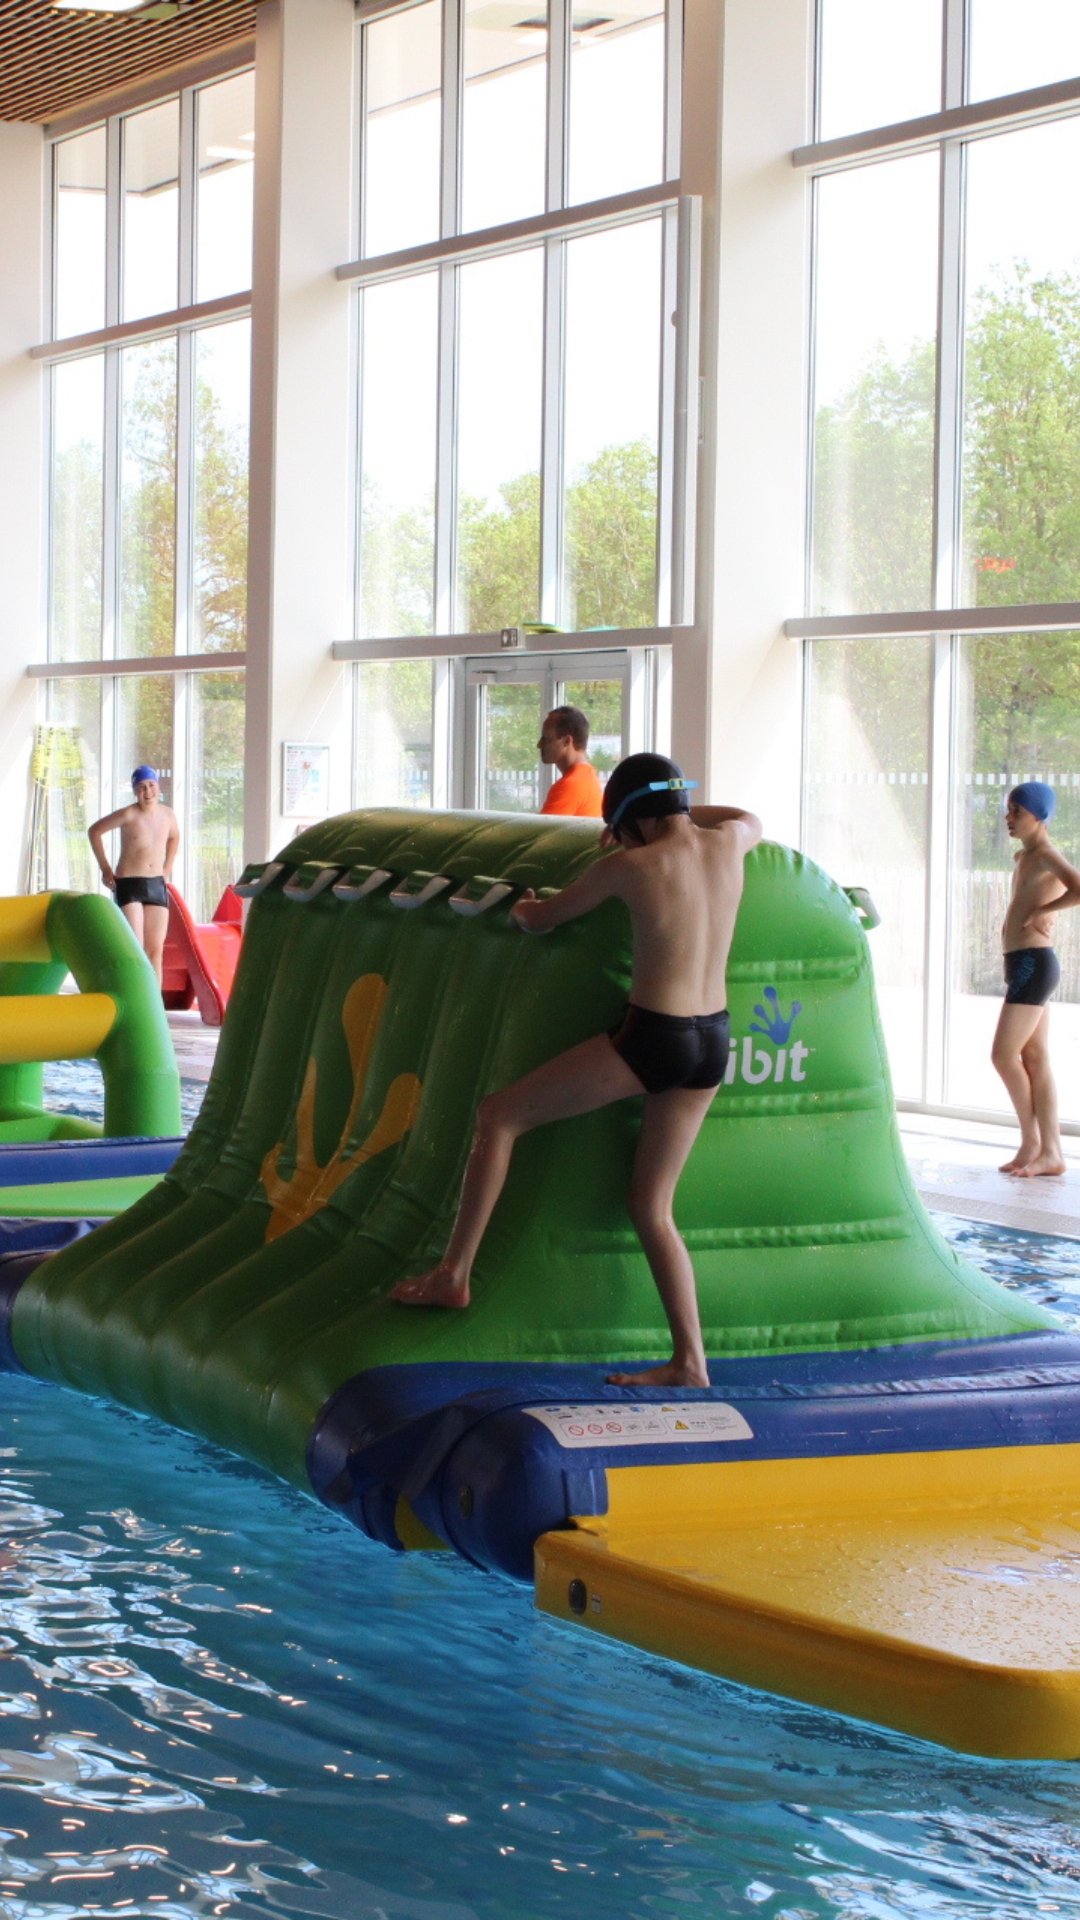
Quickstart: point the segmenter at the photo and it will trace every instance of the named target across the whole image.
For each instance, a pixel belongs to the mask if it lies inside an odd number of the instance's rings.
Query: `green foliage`
[[[198,379],[196,397],[194,552],[194,620],[193,651],[241,651],[246,645],[246,589],[248,548],[248,442],[246,430],[230,427],[223,421],[220,401],[207,381]]]
[[[1080,276],[1066,273],[1033,280],[1026,266],[1018,265],[1012,281],[980,290],[973,302],[967,354],[967,451],[965,481],[966,545],[975,605],[1054,602],[1076,598],[1080,574]]]
[[[123,360],[123,408],[120,515],[120,653],[145,656],[171,654],[175,648],[176,351],[172,340],[126,350]]]
[[[526,473],[501,486],[502,508],[487,509],[483,502],[464,495],[459,503],[459,623],[464,631],[483,632],[535,622],[539,619],[540,518],[541,484],[539,473]]]
[[[813,612],[875,612],[930,605],[935,365],[934,342],[919,342],[903,366],[892,365],[881,348],[840,403],[819,409],[815,427]]]
[[[51,628],[54,657],[67,661],[92,659],[101,656],[102,543],[103,539],[103,476],[100,450],[84,440],[65,448],[56,458],[53,481],[52,528]]]
[[[566,503],[566,570],[569,605],[565,625],[582,631],[600,627],[633,628],[656,624],[657,455],[645,438],[603,449],[568,487]]]

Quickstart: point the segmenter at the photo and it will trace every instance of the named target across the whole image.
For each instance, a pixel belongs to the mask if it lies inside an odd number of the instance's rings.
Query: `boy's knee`
[[[670,1208],[662,1204],[652,1195],[630,1188],[627,1200],[627,1207],[631,1222],[637,1232],[660,1232],[667,1228],[674,1229],[674,1221]]]

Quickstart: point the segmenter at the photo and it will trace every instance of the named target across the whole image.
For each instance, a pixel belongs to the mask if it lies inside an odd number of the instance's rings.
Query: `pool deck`
[[[1062,1176],[1022,1180],[1000,1173],[1000,1164],[1014,1153],[1018,1140],[1017,1128],[917,1113],[898,1113],[901,1136],[915,1185],[928,1207],[1008,1227],[1080,1238],[1080,1137],[1065,1135],[1066,1172]]]
[[[1080,1238],[1080,1136],[1065,1136],[1066,1173],[1061,1177],[1021,1181],[1002,1174],[998,1167],[1016,1150],[1016,1128],[918,1113],[898,1114],[901,1136],[916,1186],[928,1207],[969,1218],[1026,1230]],[[209,1077],[217,1046],[218,1030],[205,1027],[195,1009],[167,1015],[183,1078],[205,1082]]]

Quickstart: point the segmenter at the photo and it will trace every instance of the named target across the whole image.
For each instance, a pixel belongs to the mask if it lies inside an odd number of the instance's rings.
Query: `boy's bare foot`
[[[1012,1159],[1000,1166],[999,1171],[1006,1173],[1014,1173],[1030,1164],[1038,1155],[1040,1151],[1039,1143],[1028,1146],[1021,1144]]]
[[[390,1297],[401,1304],[456,1309],[465,1309],[470,1303],[469,1283],[441,1264],[429,1273],[412,1280],[400,1282],[392,1288]]]
[[[623,1386],[634,1385],[710,1388],[710,1383],[707,1371],[701,1364],[673,1362],[637,1373],[617,1373],[606,1376],[606,1383]]]
[[[1063,1175],[1066,1170],[1064,1160],[1041,1152],[1037,1157],[1015,1169],[1014,1177],[1023,1178]]]

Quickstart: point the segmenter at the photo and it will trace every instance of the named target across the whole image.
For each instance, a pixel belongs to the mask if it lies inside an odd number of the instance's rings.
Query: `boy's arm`
[[[694,824],[700,828],[709,829],[731,824],[741,828],[745,837],[744,851],[747,852],[761,840],[763,831],[761,822],[754,814],[739,808],[719,806],[696,806],[690,808],[690,817]]]
[[[103,817],[91,825],[88,830],[89,841],[106,886],[114,888],[116,876],[104,850],[103,843],[104,835],[122,826],[127,809],[123,808]]]
[[[511,908],[511,916],[525,932],[543,933],[587,912],[618,891],[625,854],[614,853],[596,862],[566,888],[545,900],[538,900],[532,889],[527,889]]]
[[[170,823],[163,866],[163,876],[167,882],[171,881],[173,867],[180,842],[179,826],[175,814],[173,814]]]
[[[1080,872],[1067,861],[1056,848],[1048,848],[1046,852],[1047,864],[1054,875],[1064,886],[1065,891],[1048,902],[1044,903],[1033,913],[1032,918],[1042,913],[1062,911],[1080,903]]]

